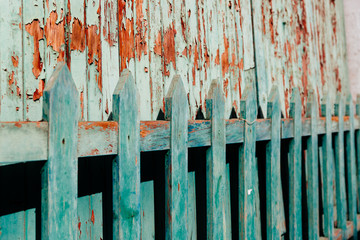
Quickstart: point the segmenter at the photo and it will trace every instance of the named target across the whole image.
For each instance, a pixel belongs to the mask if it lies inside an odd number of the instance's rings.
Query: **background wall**
[[[354,100],[357,94],[360,94],[360,1],[356,0],[348,0],[344,2],[345,19],[346,27],[347,49],[348,71],[349,71],[350,87]]]

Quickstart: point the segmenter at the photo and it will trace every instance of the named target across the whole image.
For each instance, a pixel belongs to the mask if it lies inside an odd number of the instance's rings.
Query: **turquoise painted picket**
[[[64,63],[59,63],[45,88],[43,110],[44,122],[0,122],[0,167],[21,163],[42,162],[38,206],[0,212],[0,239],[179,239],[342,239],[357,238],[359,229],[360,149],[360,100],[354,105],[350,96],[338,95],[336,105],[331,106],[329,96],[324,96],[319,104],[314,92],[310,91],[305,117],[302,117],[302,107],[299,89],[293,88],[290,106],[290,118],[282,119],[279,90],[275,85],[272,89],[267,104],[267,119],[257,119],[258,110],[256,90],[252,84],[248,84],[240,103],[240,118],[226,119],[225,100],[220,79],[213,80],[206,98],[206,120],[189,120],[189,104],[183,81],[179,75],[173,77],[165,102],[165,121],[140,121],[139,102],[141,97],[136,87],[134,78],[129,70],[123,70],[113,95],[112,117],[109,121],[97,122],[80,122],[78,100],[79,96],[69,70]],[[79,157],[86,162],[96,161],[104,163],[109,171],[105,171],[110,183],[106,188],[80,196],[79,192],[81,168],[77,166]],[[202,156],[190,165],[189,148],[195,148]],[[227,153],[228,147],[233,147],[238,154],[231,156]],[[29,147],[34,138],[38,144]],[[150,151],[155,157],[147,156]],[[94,177],[94,182],[101,180]]]

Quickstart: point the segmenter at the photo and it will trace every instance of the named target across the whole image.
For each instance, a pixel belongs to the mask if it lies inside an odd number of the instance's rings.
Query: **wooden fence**
[[[335,116],[331,114],[332,107],[328,96],[319,104],[314,94],[310,94],[307,105],[307,117],[301,118],[302,106],[298,89],[292,91],[290,118],[282,119],[278,88],[274,87],[270,93],[267,111],[269,119],[257,119],[257,103],[255,90],[250,84],[241,100],[241,119],[225,119],[223,90],[215,79],[206,99],[207,120],[189,120],[188,98],[179,75],[173,78],[165,103],[165,121],[139,121],[139,95],[130,71],[124,70],[113,95],[112,121],[100,122],[79,122],[78,92],[66,65],[60,63],[44,89],[43,122],[0,122],[0,161],[3,167],[11,164],[46,160],[41,171],[41,207],[0,216],[0,239],[60,239],[102,239],[105,231],[111,231],[113,239],[152,239],[156,236],[168,239],[238,239],[318,239],[323,236],[332,239],[347,239],[353,236],[356,240],[360,226],[359,212],[360,163],[360,103],[355,107],[350,97],[338,96],[335,106]],[[112,156],[112,206],[102,204],[102,193],[78,198],[78,157]],[[164,164],[164,189],[163,210],[164,227],[155,216],[159,214],[156,192],[153,182],[141,179],[141,153],[167,151],[162,160]],[[189,150],[193,148],[204,149],[204,174],[190,170]],[[103,207],[112,208],[112,222],[103,222]],[[229,145],[236,153],[237,159],[229,163]],[[195,157],[198,163],[202,158]],[[112,229],[106,226],[112,223]]]

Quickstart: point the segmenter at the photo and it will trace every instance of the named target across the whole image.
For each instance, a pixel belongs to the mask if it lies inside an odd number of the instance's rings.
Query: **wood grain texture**
[[[196,240],[197,238],[197,227],[196,206],[196,176],[195,172],[188,172],[188,195],[187,216],[188,235],[187,239],[190,240]]]
[[[132,76],[129,70],[124,70],[121,74],[118,84],[115,89],[113,96],[113,114],[114,120],[118,122],[118,144],[117,142],[118,153],[113,162],[113,239],[127,239],[131,238],[140,239],[140,149],[139,141],[140,137],[139,102],[139,96]]]
[[[280,135],[281,113],[279,91],[276,87],[273,87],[270,94],[267,111],[268,112],[268,116],[271,120],[271,131],[270,129],[271,136],[270,140],[266,145],[266,217],[267,239],[279,239],[286,232],[284,207],[283,202],[280,165],[280,156],[281,140]]]
[[[344,101],[343,97],[339,94],[336,101],[335,108],[335,115],[340,118],[338,123],[339,127],[339,130],[337,134],[336,133],[334,138],[335,144],[335,172],[336,194],[336,198],[337,220],[337,227],[342,230],[343,239],[347,238],[346,237],[346,200],[345,177],[345,159],[344,153],[345,155],[344,148],[344,122],[342,119],[345,113],[345,108]]]
[[[0,217],[0,235],[1,239],[6,240],[36,240],[36,218],[35,209],[29,209],[29,210],[13,213],[6,215]]]
[[[302,158],[302,132],[301,111],[302,113],[301,105],[302,107],[300,95],[298,88],[292,89],[292,95],[290,105],[290,117],[294,119],[294,126],[293,130],[294,134],[294,138],[290,142],[289,150],[290,148],[289,157],[289,233],[290,239],[302,239],[302,216],[301,201],[302,197],[301,190],[301,182],[302,166],[301,162]]]
[[[187,151],[188,139],[187,129],[188,109],[188,103],[186,93],[180,75],[175,75],[170,86],[166,99],[165,116],[167,120],[170,120],[170,149],[167,153],[165,161],[165,228],[165,233],[166,239],[185,239],[188,237],[187,214],[188,190],[188,155]]]
[[[326,133],[321,137],[322,145],[322,154],[321,169],[323,197],[324,228],[323,226],[323,230],[326,238],[333,239],[334,233],[334,176],[334,163],[333,158],[334,154],[332,144],[332,132],[331,128],[332,106],[331,102],[330,95],[325,95],[321,104],[321,111],[322,117],[326,117]]]
[[[67,66],[63,63],[59,63],[44,90],[44,110],[43,108],[44,119],[49,122],[48,143],[48,159],[43,168],[42,173],[42,187],[41,192],[42,198],[41,207],[42,237],[50,239],[72,239],[76,238],[77,220],[77,194],[78,190],[77,181],[78,175],[77,152],[76,146],[78,141],[78,114],[79,110],[78,97],[78,93]]]
[[[225,169],[226,163],[225,161],[226,141],[225,137],[224,98],[223,92],[218,81],[214,80],[210,89],[206,103],[207,116],[211,121],[211,146],[206,152],[206,169],[207,219],[207,239],[226,239],[228,229],[225,228],[226,225],[224,213],[225,209],[225,178],[226,174]]]
[[[308,235],[309,239],[319,239],[319,198],[318,191],[319,193],[318,168],[318,136],[317,123],[319,116],[318,107],[316,99],[314,92],[310,91],[307,106],[308,111],[307,116],[311,118],[311,123],[310,127],[311,135],[307,139],[307,145],[305,163],[306,173],[307,195],[308,217]]]
[[[146,240],[154,240],[155,238],[155,219],[154,198],[155,200],[154,191],[154,182],[152,181],[148,181],[146,182],[142,182],[140,188],[141,186],[141,191],[140,189],[141,195],[141,204],[140,202],[141,208],[141,239]]]
[[[257,184],[258,180],[254,178],[257,176],[256,172],[258,171],[256,161],[256,118],[257,114],[256,93],[254,87],[253,89],[250,84],[244,91],[244,95],[241,101],[240,110],[241,108],[241,118],[245,119],[244,128],[244,142],[239,149],[239,214],[240,218],[239,225],[240,239],[256,239],[257,233],[261,231],[259,219],[257,217],[261,213],[257,211],[259,207],[255,204],[259,202],[256,198],[259,189]]]
[[[356,170],[355,146],[354,116],[354,106],[352,96],[348,95],[346,98],[346,109],[345,113],[350,119],[350,131],[345,132],[346,164],[347,190],[348,206],[347,210],[348,218],[352,223],[355,230],[353,232],[354,239],[357,239],[358,232],[356,231],[357,225],[357,193]]]

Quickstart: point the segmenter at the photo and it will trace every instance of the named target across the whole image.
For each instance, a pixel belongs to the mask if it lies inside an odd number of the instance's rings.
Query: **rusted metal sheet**
[[[112,110],[111,95],[121,71],[127,68],[133,73],[140,95],[140,106],[141,120],[155,120],[162,117],[160,111],[164,112],[164,93],[168,90],[170,81],[175,74],[181,74],[189,101],[190,119],[206,115],[205,99],[212,79],[219,79],[226,98],[225,104],[226,118],[234,111],[239,117],[239,101],[247,84],[257,83],[257,97],[262,116],[266,117],[266,106],[271,87],[276,84],[280,91],[281,108],[284,117],[288,117],[291,92],[294,87],[300,88],[304,116],[306,109],[305,104],[309,90],[314,90],[319,101],[327,92],[334,104],[336,92],[349,92],[345,58],[346,52],[343,12],[343,0],[325,1],[276,0],[268,1],[224,0],[213,1],[205,0],[103,0],[85,1],[65,0],[26,0],[4,5],[0,21],[1,31],[8,33],[1,36],[1,87],[0,120],[40,120],[43,116],[41,110],[43,89],[58,61],[66,61],[71,71],[79,92],[81,120],[107,120]]]

